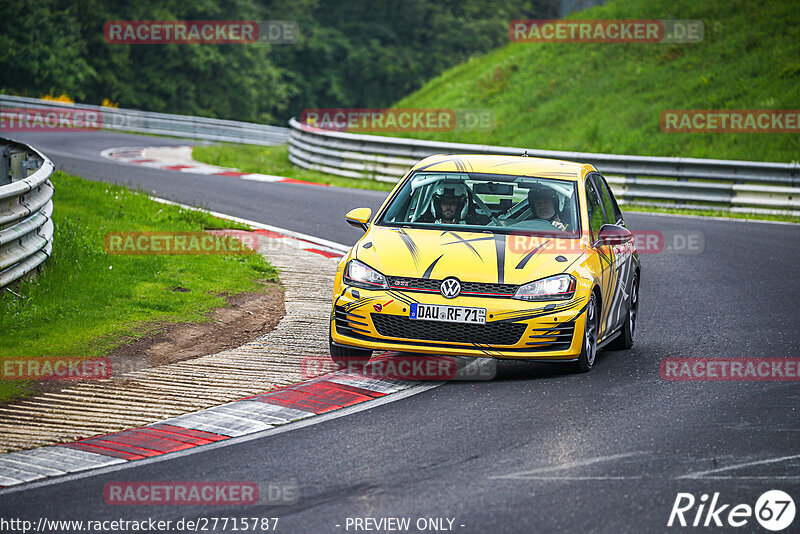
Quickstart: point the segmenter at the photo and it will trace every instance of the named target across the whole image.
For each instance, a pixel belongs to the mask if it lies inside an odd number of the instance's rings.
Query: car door
[[[601,340],[608,330],[607,320],[615,284],[615,273],[612,247],[608,245],[594,245],[597,241],[600,228],[607,223],[598,187],[594,180],[595,174],[586,177],[585,189],[590,235],[590,241],[599,261],[600,269],[600,288],[602,293],[598,336]]]
[[[627,316],[630,288],[633,283],[634,269],[633,255],[627,244],[610,247],[614,281],[605,318],[606,332],[610,332],[620,327]],[[599,196],[607,224],[614,224],[625,227],[625,223],[616,201],[605,179],[599,174],[594,174],[593,179]]]

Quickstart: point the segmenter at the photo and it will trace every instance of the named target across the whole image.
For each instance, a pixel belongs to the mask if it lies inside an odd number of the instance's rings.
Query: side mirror
[[[605,224],[600,229],[597,240],[594,246],[600,246],[607,245],[612,246],[625,244],[633,239],[633,234],[628,230],[622,226],[610,224]]]
[[[372,212],[371,208],[355,208],[346,214],[345,219],[350,224],[365,231],[369,228],[369,222]]]

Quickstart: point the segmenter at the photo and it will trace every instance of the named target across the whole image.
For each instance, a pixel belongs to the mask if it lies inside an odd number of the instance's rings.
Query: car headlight
[[[351,260],[346,266],[343,278],[346,284],[357,287],[367,289],[388,289],[389,285],[384,275],[375,270],[364,263],[357,260]]]
[[[572,275],[566,274],[558,275],[531,282],[520,286],[516,291],[513,298],[521,300],[531,301],[550,300],[566,300],[571,299],[574,295],[576,287],[576,280]]]

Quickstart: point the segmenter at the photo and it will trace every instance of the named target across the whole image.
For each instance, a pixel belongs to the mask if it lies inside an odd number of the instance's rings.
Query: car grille
[[[464,343],[473,343],[487,345],[513,345],[518,343],[526,328],[526,324],[518,323],[490,323],[482,325],[420,320],[413,320],[404,316],[376,314],[370,315],[377,331],[382,336],[407,339]]]
[[[529,336],[529,340],[524,344],[533,350],[540,351],[559,351],[569,349],[574,335],[575,326],[575,322],[568,322],[548,328],[537,328],[531,329],[534,333]]]
[[[480,297],[511,298],[519,286],[511,284],[500,284],[476,282],[470,282],[460,281],[461,287],[461,295]],[[402,277],[388,277],[388,282],[392,289],[432,293],[433,292],[438,293],[442,280]]]

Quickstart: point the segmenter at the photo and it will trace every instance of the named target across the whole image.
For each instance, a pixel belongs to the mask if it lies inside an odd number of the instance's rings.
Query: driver
[[[431,209],[420,218],[420,222],[429,222],[449,224],[465,224],[469,205],[467,190],[465,185],[457,183],[444,183],[436,186],[432,196]]]
[[[567,231],[567,225],[560,221],[557,208],[560,203],[556,192],[548,187],[536,184],[528,192],[528,203],[534,218],[542,219],[550,222],[556,228],[563,231]]]

